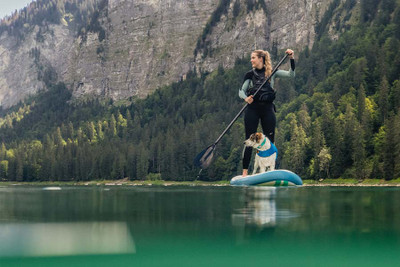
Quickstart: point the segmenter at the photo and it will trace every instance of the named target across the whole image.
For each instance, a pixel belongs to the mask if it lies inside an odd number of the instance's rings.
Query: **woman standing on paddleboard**
[[[252,133],[256,133],[260,119],[264,135],[268,137],[273,144],[274,142],[274,138],[276,122],[275,109],[273,102],[275,98],[274,82],[275,78],[287,78],[296,76],[294,70],[295,70],[294,53],[290,48],[285,51],[289,55],[291,67],[289,71],[277,70],[268,82],[266,82],[260,91],[254,97],[254,93],[265,80],[267,78],[271,75],[272,69],[269,52],[261,50],[256,50],[252,52],[251,57],[252,70],[248,71],[245,75],[243,84],[239,92],[239,97],[240,97],[249,104],[245,112],[244,118],[246,139],[248,139]],[[244,151],[243,160],[243,176],[247,176],[252,153],[252,147],[246,147]]]

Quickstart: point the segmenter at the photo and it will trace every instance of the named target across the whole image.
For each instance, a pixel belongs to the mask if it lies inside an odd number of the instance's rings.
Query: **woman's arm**
[[[283,70],[277,70],[274,76],[276,77],[283,78],[291,78],[295,77],[295,75],[294,64],[295,64],[293,59],[290,60],[291,64],[291,68],[287,71]]]
[[[271,87],[274,87],[274,82],[275,78],[294,78],[295,76],[295,62],[293,58],[290,59],[290,64],[291,66],[289,70],[288,71],[284,70],[277,70],[273,76],[271,78]]]
[[[250,85],[251,80],[250,79],[246,79],[243,84],[241,88],[239,90],[239,97],[243,99],[246,99],[247,97],[246,93]]]
[[[289,55],[290,61],[290,67],[289,71],[278,70],[275,74],[274,76],[282,78],[291,78],[295,77],[295,66],[294,55],[294,51],[290,49],[288,49],[284,52],[287,53]]]

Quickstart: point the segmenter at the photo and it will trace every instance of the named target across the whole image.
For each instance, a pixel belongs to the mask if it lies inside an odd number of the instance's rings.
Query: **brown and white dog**
[[[260,173],[266,172],[267,170],[271,171],[275,169],[275,165],[277,156],[278,155],[278,151],[275,145],[262,133],[256,132],[258,133],[254,133],[244,142],[247,147],[252,147],[258,150],[255,158],[253,174],[255,174],[258,168],[260,169]]]

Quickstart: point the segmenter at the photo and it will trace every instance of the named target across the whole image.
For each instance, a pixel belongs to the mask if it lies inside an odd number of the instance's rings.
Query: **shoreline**
[[[120,180],[85,181],[43,181],[27,182],[5,181],[0,181],[0,187],[13,186],[19,186],[23,185],[30,186],[231,186],[228,180],[208,182],[206,181],[183,181],[143,180],[137,180],[131,181],[127,179],[122,179]],[[343,187],[372,187],[370,186],[379,187],[396,187],[400,186],[400,178],[394,180],[386,181],[382,179],[366,179],[361,181],[354,179],[328,179],[320,181],[310,180],[303,180],[303,187],[322,187],[326,186]]]

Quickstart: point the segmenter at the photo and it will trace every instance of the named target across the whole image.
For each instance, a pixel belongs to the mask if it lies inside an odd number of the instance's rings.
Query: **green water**
[[[147,186],[73,187],[50,188],[17,186],[0,187],[0,266],[211,266],[392,266],[400,264],[400,189],[388,187],[306,187],[280,188],[258,187],[192,187],[188,186],[154,187]]]

